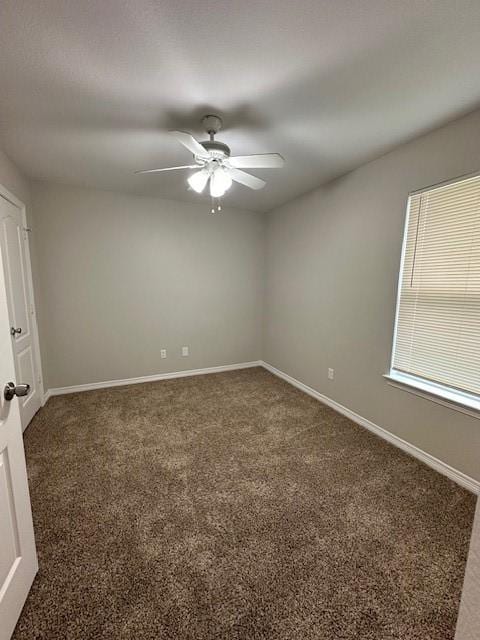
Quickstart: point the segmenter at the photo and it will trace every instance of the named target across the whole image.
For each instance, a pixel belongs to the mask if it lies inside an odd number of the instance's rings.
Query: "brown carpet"
[[[163,639],[400,640],[448,640],[453,638],[474,507],[474,497],[445,478],[260,368],[55,397],[40,411],[26,433],[26,448],[40,569],[14,636],[15,640]]]

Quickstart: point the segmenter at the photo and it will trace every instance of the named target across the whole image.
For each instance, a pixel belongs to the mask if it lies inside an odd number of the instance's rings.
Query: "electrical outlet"
[[[182,356],[184,357],[189,356],[189,347],[187,346],[183,346],[182,349]]]
[[[334,379],[334,369],[332,368],[328,368],[328,372],[327,373],[329,381]]]
[[[167,357],[167,353],[166,349],[161,349],[160,354],[161,359],[165,359]]]

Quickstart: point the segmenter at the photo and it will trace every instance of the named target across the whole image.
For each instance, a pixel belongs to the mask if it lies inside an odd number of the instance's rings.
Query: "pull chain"
[[[219,198],[213,198],[212,196],[211,201],[211,208],[210,213],[213,214],[218,213],[222,211],[221,203]]]

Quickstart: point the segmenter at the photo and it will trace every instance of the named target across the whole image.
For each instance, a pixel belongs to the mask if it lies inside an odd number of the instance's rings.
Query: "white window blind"
[[[480,175],[425,190],[410,196],[407,217],[392,361],[392,375],[396,372],[405,373],[462,392],[480,396]]]

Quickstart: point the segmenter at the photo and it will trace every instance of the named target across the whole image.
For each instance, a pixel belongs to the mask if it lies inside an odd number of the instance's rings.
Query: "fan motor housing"
[[[225,144],[221,142],[217,141],[202,141],[201,143],[203,147],[205,147],[211,154],[215,158],[220,158],[218,159],[227,158],[230,156],[230,148]]]

